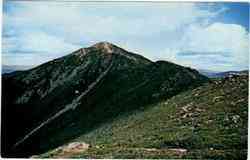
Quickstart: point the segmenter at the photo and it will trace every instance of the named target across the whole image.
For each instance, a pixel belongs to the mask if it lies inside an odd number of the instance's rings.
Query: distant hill
[[[139,55],[127,51],[113,44],[106,42],[101,42],[86,48],[82,48],[70,54],[43,64],[29,70],[16,72],[2,75],[2,134],[1,145],[3,157],[28,157],[35,154],[40,154],[64,144],[99,127],[103,124],[113,120],[120,116],[130,114],[137,110],[144,110],[152,105],[168,99],[180,93],[200,86],[210,81],[207,77],[200,74],[196,70],[165,61],[161,61],[153,62]]]
[[[2,65],[2,74],[6,73],[10,73],[16,71],[21,71],[30,69],[34,67],[35,66],[31,66],[19,65]]]
[[[223,78],[234,75],[246,75],[250,72],[248,70],[238,71],[230,71],[222,72],[218,72],[207,70],[198,70],[200,73],[210,78]]]

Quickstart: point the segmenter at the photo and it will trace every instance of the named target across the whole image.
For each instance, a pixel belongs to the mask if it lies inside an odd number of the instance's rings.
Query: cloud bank
[[[238,24],[227,24],[215,19],[220,15],[230,11],[225,4],[221,5],[210,3],[138,3],[113,3],[109,2],[103,3],[59,2],[17,2],[5,1],[4,6],[3,21],[3,49],[2,51],[3,63],[9,65],[37,65],[58,57],[68,54],[79,48],[88,46],[100,41],[107,41],[143,55],[152,60],[168,60],[180,64],[197,68],[202,68],[216,70],[237,70],[244,69],[248,66],[249,34],[245,27]]]

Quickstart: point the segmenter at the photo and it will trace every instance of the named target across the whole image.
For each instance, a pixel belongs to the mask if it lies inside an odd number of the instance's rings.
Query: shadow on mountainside
[[[111,120],[120,115],[136,110],[144,110],[147,106],[169,98],[181,92],[201,85],[210,80],[201,75],[195,70],[164,61],[152,62],[138,55],[126,51],[120,48],[110,44],[100,44],[91,47],[79,50],[69,55],[49,62],[30,70],[3,75],[2,83],[3,88],[2,131],[2,155],[5,157],[28,157],[32,155],[42,153],[49,150],[66,143],[76,137],[90,131],[103,123]]]

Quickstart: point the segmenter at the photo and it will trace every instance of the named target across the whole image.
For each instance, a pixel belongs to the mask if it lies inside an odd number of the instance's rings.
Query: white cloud
[[[32,32],[24,35],[22,36],[24,37],[20,43],[23,43],[23,49],[31,50],[32,51],[37,52],[52,53],[53,50],[54,54],[67,53],[71,52],[77,48],[79,48],[82,46],[73,45],[69,43],[65,42],[65,40],[52,35],[49,35],[45,33],[41,32],[37,32],[33,33]]]
[[[155,32],[159,32],[159,28],[163,27],[167,30],[173,30],[185,24],[188,24],[195,21],[199,18],[206,18],[206,19],[214,17],[219,11],[216,12],[207,10],[202,10],[194,3],[174,3],[156,4],[148,3],[142,4],[126,3],[122,4],[114,3],[101,4],[71,3],[56,3],[38,2],[34,3],[26,2],[15,2],[16,6],[19,8],[11,14],[5,15],[6,23],[10,23],[19,27],[49,27],[52,29],[56,29],[63,32],[69,33],[74,36],[79,35],[97,36],[104,35],[114,35],[118,34],[120,35],[127,34],[131,35],[136,34],[152,34]],[[150,30],[147,32],[142,32],[142,31]]]
[[[46,55],[45,56],[42,52],[41,54],[37,53],[35,54],[17,54],[13,56],[14,55],[6,54],[2,54],[2,63],[5,65],[20,65],[31,66],[41,64],[56,58],[55,56],[50,54]]]
[[[65,3],[47,2],[18,2],[6,2],[13,7],[10,11],[4,13],[3,29],[12,36],[3,38],[4,54],[8,54],[3,57],[3,61],[10,63],[16,63],[24,65],[28,63],[39,64],[52,58],[58,57],[69,53],[76,49],[90,45],[99,41],[109,41],[127,49],[141,54],[153,60],[165,59],[173,61],[180,64],[201,67],[209,65],[209,61],[201,63],[202,58],[210,59],[213,57],[218,60],[225,59],[222,55],[202,55],[190,56],[185,58],[178,56],[179,52],[191,51],[192,52],[200,52],[231,53],[225,60],[237,64],[246,63],[246,49],[248,45],[246,41],[248,32],[241,26],[232,24],[213,23],[213,19],[228,10],[224,6],[214,9],[214,4],[210,3],[203,4],[199,3],[114,3],[110,2],[102,3],[85,3],[69,2]],[[35,52],[33,55],[17,53],[20,56],[11,56],[17,49],[24,51]],[[40,58],[39,62],[37,61],[28,61],[29,57]]]
[[[64,41],[63,39],[58,39],[60,38],[50,35],[49,35],[43,32],[26,32],[28,33],[23,33],[17,37],[4,38],[3,45],[2,50],[3,48],[3,62],[4,64],[13,65],[29,65],[40,64],[44,62],[48,61],[52,59],[57,58],[65,54],[68,54],[75,50],[76,48],[80,48],[82,46],[73,45]]]
[[[206,20],[215,16],[219,11],[216,12],[207,10],[201,10],[195,3],[184,3],[146,4],[148,3],[142,4],[124,3],[122,6],[117,3],[98,4],[74,3],[56,3],[38,2],[34,3],[26,2],[12,2],[19,8],[10,14],[4,14],[5,23],[14,25],[17,27],[22,28],[26,27],[45,28],[49,27],[52,30],[62,33],[70,38],[79,40],[79,38],[87,37],[87,39],[98,39],[99,37],[112,36],[112,37],[121,36],[145,35],[149,34],[151,35],[162,30],[168,30],[173,31],[186,24],[190,24],[200,18],[206,18]]]
[[[174,58],[170,59],[170,60],[188,65],[194,65],[199,68],[204,67],[209,68],[215,70],[226,70],[229,64],[234,69],[238,69],[242,67],[247,68],[249,61],[249,34],[246,29],[239,25],[233,24],[214,23],[207,26],[198,25],[196,24],[191,26],[187,29],[180,42],[176,49],[180,49],[172,53]],[[210,59],[210,66],[205,66],[208,64],[203,64],[206,59]]]

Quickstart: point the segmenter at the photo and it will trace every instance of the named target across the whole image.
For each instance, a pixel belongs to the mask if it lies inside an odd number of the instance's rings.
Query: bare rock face
[[[98,43],[92,46],[93,47],[101,50],[106,53],[113,53],[116,47],[110,43],[108,42],[102,42]]]
[[[90,146],[90,145],[84,142],[73,142],[71,143],[70,143],[64,146],[59,147],[52,152],[54,152],[59,155],[62,154],[72,154],[70,153],[74,154],[86,151]]]
[[[50,157],[51,158],[68,158],[74,155],[82,153],[86,151],[90,148],[90,145],[84,142],[73,142],[71,143],[70,143],[66,145],[61,146],[49,152],[48,154]],[[40,158],[39,155],[34,155],[29,158]]]

